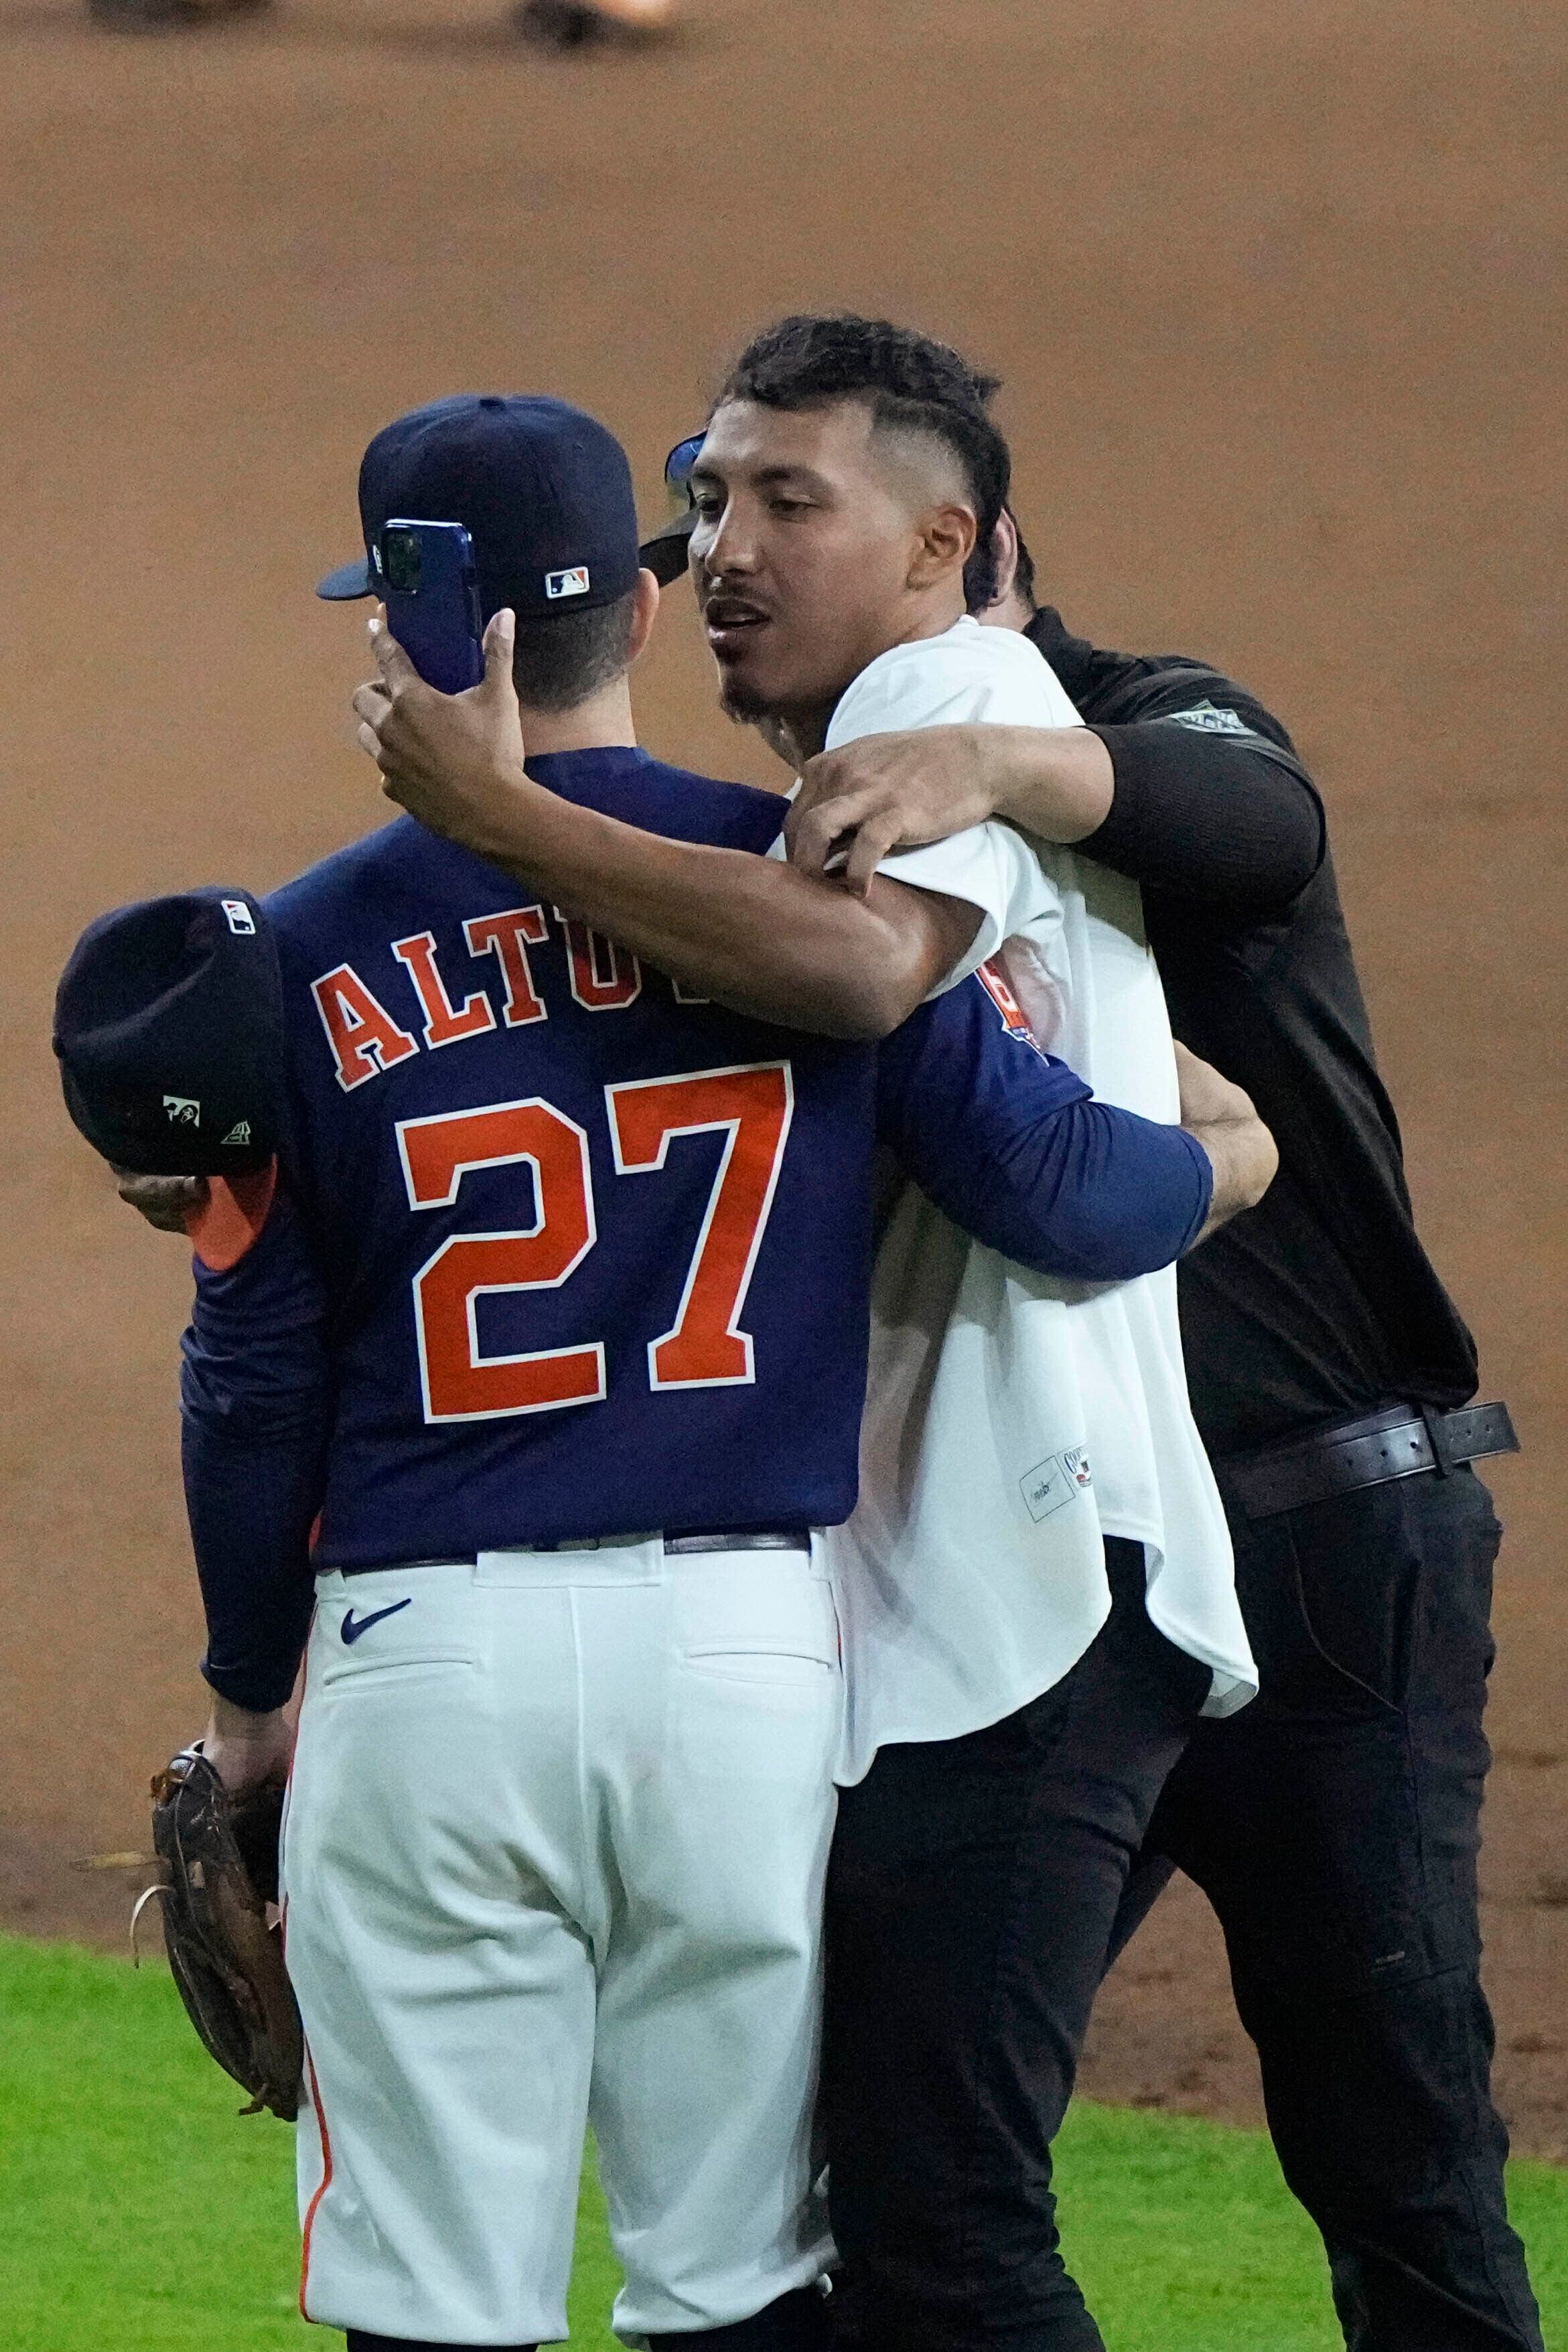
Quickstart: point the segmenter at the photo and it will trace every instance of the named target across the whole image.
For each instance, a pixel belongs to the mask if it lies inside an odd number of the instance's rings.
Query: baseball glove
[[[280,1931],[267,1923],[267,1905],[278,1902],[278,1844],[285,1790],[273,1781],[233,1798],[198,1745],[182,1752],[152,1781],[154,1848],[167,1875],[147,1893],[161,1895],[165,1944],[174,1980],[197,2034],[216,2062],[252,2095],[246,2115],[267,2108],[287,2121],[297,2116],[304,2059],[302,2024],[286,1970]]]

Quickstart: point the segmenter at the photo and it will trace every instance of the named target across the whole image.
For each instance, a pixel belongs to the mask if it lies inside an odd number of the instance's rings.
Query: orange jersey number
[[[507,1356],[480,1354],[475,1305],[485,1294],[560,1287],[581,1264],[598,1237],[587,1136],[573,1120],[538,1097],[398,1123],[397,1136],[410,1205],[415,1211],[454,1206],[465,1171],[523,1163],[531,1171],[536,1222],[528,1228],[447,1237],[414,1278],[414,1301],[425,1420],[434,1423],[517,1415],[601,1400],[607,1391],[603,1342]],[[755,1378],[753,1341],[738,1321],[774,1196],[794,1101],[789,1064],[775,1062],[611,1086],[605,1091],[616,1169],[626,1175],[663,1170],[672,1137],[718,1131],[727,1137],[673,1327],[648,1346],[649,1375],[654,1388],[749,1382]]]

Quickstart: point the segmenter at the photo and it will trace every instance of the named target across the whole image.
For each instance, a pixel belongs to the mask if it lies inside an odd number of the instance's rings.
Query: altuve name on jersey
[[[437,962],[434,933],[426,929],[390,942],[390,951],[408,974],[423,1018],[420,1035],[403,1027],[347,961],[312,981],[311,991],[331,1051],[339,1087],[350,1092],[424,1048],[434,1050],[505,1027],[518,1028],[549,1019],[549,1010],[537,986],[528,950],[544,946],[550,935],[544,906],[534,904],[470,918],[461,928],[471,958],[494,957],[506,994],[499,1024],[488,992],[477,988],[455,1003]],[[573,1002],[588,1013],[624,1012],[642,995],[645,979],[638,959],[586,923],[550,909],[564,936],[568,979]],[[673,982],[675,1002],[699,1006],[709,1000]]]

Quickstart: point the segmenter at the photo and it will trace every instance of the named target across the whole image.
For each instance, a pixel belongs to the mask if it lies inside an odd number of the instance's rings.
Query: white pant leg
[[[668,1558],[662,1593],[578,1592],[584,1659],[596,1666],[586,1704],[614,1863],[601,1973],[592,2108],[614,2242],[627,2275],[613,2322],[622,2336],[729,2325],[819,2276],[831,2256],[824,2205],[813,2188],[812,2130],[820,2039],[823,1880],[837,1799],[831,1778],[842,1709],[836,1622],[821,1547],[812,1553],[768,1551]]]
[[[308,2037],[312,2107],[300,2127],[300,2195],[307,2236],[304,2304],[310,2318],[391,2336],[503,2346],[562,2338],[593,2035],[594,1971],[584,1933],[577,1663],[570,1595],[559,1590],[487,1590],[468,1567],[427,1567],[321,1580],[285,1840],[287,1955]],[[341,1628],[409,1601],[345,1644]]]

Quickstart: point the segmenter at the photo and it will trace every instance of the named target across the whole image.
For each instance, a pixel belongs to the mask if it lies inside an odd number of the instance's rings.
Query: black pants
[[[1506,2133],[1490,2095],[1492,2024],[1479,1982],[1476,1869],[1483,1780],[1490,1759],[1482,1730],[1492,1569],[1500,1534],[1485,1486],[1465,1468],[1446,1478],[1425,1474],[1252,1524],[1232,1513],[1240,1599],[1263,1678],[1260,1698],[1231,1720],[1202,1723],[1160,1800],[1117,1929],[1119,1949],[1176,1864],[1206,1890],[1225,1932],[1239,2012],[1259,2052],[1270,2131],[1288,2182],[1323,2233],[1341,2325],[1353,2352],[1542,2352],[1542,2336],[1521,2246],[1505,2216]]]
[[[1142,1548],[1107,1542],[1115,1606],[1091,1651],[1058,1686],[995,1727],[956,1740],[884,1748],[863,1783],[843,1792],[828,1882],[828,1987],[824,2085],[832,2222],[842,2261],[842,2335],[861,2352],[966,2352],[979,2346],[1055,2352],[1100,2352],[1102,2339],[1058,2252],[1050,2147],[1063,2115],[1132,1858],[1209,1686],[1209,1674],[1157,1633],[1145,1613]]]

